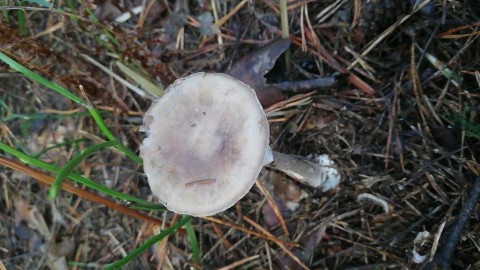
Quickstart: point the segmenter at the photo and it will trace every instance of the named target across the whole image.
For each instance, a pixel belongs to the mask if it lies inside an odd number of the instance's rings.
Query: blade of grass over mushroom
[[[54,200],[57,196],[62,184],[63,180],[72,172],[74,168],[90,155],[104,148],[107,148],[119,144],[119,141],[109,141],[94,145],[87,148],[78,155],[71,160],[60,170],[51,186],[48,197],[50,200]]]
[[[191,220],[191,216],[183,216],[183,218],[175,224],[169,228],[163,231],[159,234],[146,241],[144,244],[134,250],[126,256],[120,260],[112,264],[108,265],[103,269],[108,270],[112,270],[121,268],[130,262],[146,250],[167,236],[172,234],[181,227]]]
[[[138,204],[139,206],[150,207],[163,210],[164,207],[123,193],[110,189],[88,178],[75,173],[70,173],[67,177],[73,180],[88,187],[121,200]],[[60,167],[50,164],[35,158],[3,143],[4,142],[0,142],[0,149],[18,158],[23,162],[53,173],[58,173],[62,170]]]
[[[201,259],[200,252],[200,250],[197,238],[192,224],[191,219],[185,224],[185,227],[192,247],[192,251],[194,260],[196,263],[200,263]]]
[[[25,67],[19,63],[15,61],[0,51],[0,59],[7,64],[13,69],[23,74],[28,78],[33,80],[53,90],[76,103],[82,106],[87,109],[104,135],[111,141],[116,141],[117,139],[113,133],[109,129],[106,125],[101,115],[98,110],[94,109],[90,104],[72,93],[63,87],[57,84],[53,83],[41,76]],[[119,143],[116,147],[122,152],[138,164],[142,164],[143,161],[134,153],[123,145]]]

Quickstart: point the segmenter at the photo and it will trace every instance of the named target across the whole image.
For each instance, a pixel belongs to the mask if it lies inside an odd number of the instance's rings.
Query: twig
[[[480,194],[480,177],[477,177],[475,181],[474,186],[472,190],[468,195],[466,199],[463,207],[456,221],[451,228],[448,236],[439,254],[436,255],[433,260],[428,263],[421,268],[421,270],[429,270],[433,269],[437,266],[440,266],[440,268],[445,270],[450,268],[451,260],[454,250],[465,228],[470,217],[472,211],[476,205]]]
[[[329,76],[325,77],[317,78],[307,80],[299,81],[287,81],[271,85],[276,87],[282,91],[287,92],[295,93],[307,91],[312,90],[316,90],[319,88],[327,88],[331,87],[335,84],[337,80],[337,76]]]
[[[99,196],[91,192],[78,188],[68,183],[63,182],[61,189],[93,202],[101,204],[107,207],[116,211],[159,226],[162,226],[163,222],[156,218],[145,214],[136,210],[127,207],[107,199]],[[51,176],[22,164],[4,157],[0,157],[0,165],[8,167],[16,171],[27,175],[33,178],[42,184],[51,185],[55,178]]]
[[[285,221],[278,206],[275,201],[266,188],[262,182],[257,179],[255,183],[259,190],[263,193],[275,214],[281,226],[284,233],[287,238],[289,238],[289,232]]]
[[[259,259],[260,258],[260,254],[259,256],[258,254],[253,256],[244,258],[229,265],[221,268],[218,270],[225,270],[236,269],[242,265],[248,262]]]
[[[256,228],[263,233],[269,236],[273,239],[275,239],[273,242],[276,244],[291,258],[302,268],[307,270],[311,268],[306,265],[288,248],[280,241],[274,236],[269,232],[262,227],[257,223],[251,219],[245,216],[244,215],[243,219]]]

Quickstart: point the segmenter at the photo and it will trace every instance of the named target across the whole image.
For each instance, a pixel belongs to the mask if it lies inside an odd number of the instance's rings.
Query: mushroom
[[[197,73],[176,81],[168,87],[164,96],[153,104],[146,114],[141,129],[147,135],[140,149],[144,164],[144,168],[152,192],[170,211],[195,216],[208,216],[226,210],[243,197],[253,185],[263,166],[269,143],[269,130],[266,117],[253,89],[236,79],[224,74]]]
[[[272,151],[272,156],[273,162],[266,165],[269,167],[281,171],[291,177],[303,183],[312,187],[321,189],[323,191],[327,191],[337,187],[341,179],[340,175],[334,163],[328,155],[320,155],[312,159],[304,158]]]
[[[320,164],[304,160],[293,156],[271,151],[269,147],[269,129],[266,117],[253,89],[240,81],[227,75],[218,73],[196,73],[176,81],[166,89],[165,95],[156,101],[147,112],[140,131],[145,132],[146,136],[140,149],[141,155],[144,161],[144,169],[152,192],[170,211],[195,216],[208,216],[226,210],[246,195],[255,182],[262,168],[266,164],[310,185],[325,188],[328,178],[331,163]]]

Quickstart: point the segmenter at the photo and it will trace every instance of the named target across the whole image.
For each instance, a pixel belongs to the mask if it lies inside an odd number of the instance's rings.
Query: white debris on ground
[[[321,165],[325,167],[320,177],[321,177],[320,186],[317,186],[323,190],[321,191],[327,191],[336,188],[339,184],[341,180],[341,176],[337,169],[335,163],[328,155],[324,154],[323,155],[319,155],[313,158],[314,161]]]
[[[420,264],[424,262],[427,257],[428,253],[424,255],[421,255],[418,250],[419,249],[424,249],[423,247],[430,243],[432,238],[430,233],[427,231],[421,231],[423,232],[419,232],[413,242],[414,246],[412,250],[412,254],[413,256],[412,258],[414,263]]]

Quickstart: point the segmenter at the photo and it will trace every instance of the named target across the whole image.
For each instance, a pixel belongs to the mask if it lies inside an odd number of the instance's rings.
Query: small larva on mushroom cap
[[[212,215],[225,210],[237,202],[250,190],[261,170],[269,142],[269,132],[267,120],[253,89],[236,79],[224,74],[212,73],[197,73],[176,81],[168,87],[164,96],[155,102],[147,112],[141,130],[147,135],[140,149],[144,164],[144,168],[152,192],[168,209],[178,213],[200,216]]]

